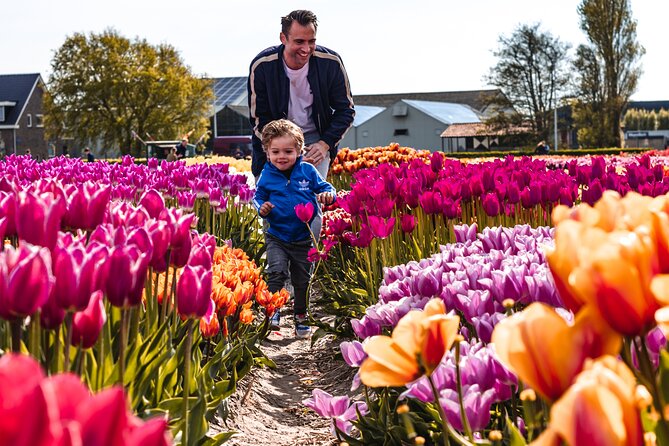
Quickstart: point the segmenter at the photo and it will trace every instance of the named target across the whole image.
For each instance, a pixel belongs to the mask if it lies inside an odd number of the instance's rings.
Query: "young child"
[[[306,223],[298,219],[294,209],[296,205],[311,202],[315,208],[314,216],[321,211],[319,203],[331,204],[335,197],[335,188],[323,179],[313,165],[304,162],[300,153],[304,143],[304,137],[300,128],[292,122],[283,119],[270,122],[263,128],[261,141],[268,160],[259,177],[254,198],[254,204],[260,216],[268,221],[269,227],[265,232],[267,285],[270,292],[275,292],[283,288],[289,272],[295,295],[294,309],[295,332],[297,337],[306,338],[310,336],[311,330],[305,323],[307,319],[307,290],[311,275],[311,265],[307,258],[308,251],[313,247],[312,238]],[[271,325],[273,329],[278,329],[280,316],[278,310],[272,318]]]

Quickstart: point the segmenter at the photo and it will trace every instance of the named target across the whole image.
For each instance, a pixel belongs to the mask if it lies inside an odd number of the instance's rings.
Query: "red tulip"
[[[195,319],[205,317],[209,320],[214,310],[214,303],[211,298],[212,284],[212,271],[201,266],[196,266],[186,265],[177,283],[177,289],[176,296],[178,313],[186,317]]]
[[[296,205],[294,209],[297,217],[302,221],[306,223],[310,222],[313,216],[314,212],[314,205],[310,201],[306,203],[301,203]]]
[[[106,321],[107,317],[104,307],[103,300],[103,295],[102,291],[98,290],[91,297],[88,307],[83,311],[75,313],[73,320],[72,331],[72,345],[80,345],[85,349],[91,348],[96,342]]]
[[[54,279],[51,273],[51,263],[48,249],[34,246],[24,242],[18,249],[6,245],[4,252],[0,253],[0,316],[6,319],[23,318],[34,313],[38,309],[42,307],[47,301]]]

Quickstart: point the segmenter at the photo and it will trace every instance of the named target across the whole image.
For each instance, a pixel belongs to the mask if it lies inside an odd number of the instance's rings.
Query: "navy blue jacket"
[[[330,148],[330,161],[334,161],[337,151],[337,145],[353,122],[355,112],[348,79],[342,60],[336,52],[321,46],[317,46],[309,61],[309,69],[307,77],[313,96],[312,117],[321,140],[327,143]],[[253,144],[252,172],[257,178],[267,159],[260,140],[263,127],[270,121],[287,118],[288,110],[290,81],[285,72],[283,61],[284,44],[266,49],[256,56],[251,63],[247,87],[250,121],[253,128]]]
[[[265,164],[257,184],[253,202],[257,212],[267,200],[275,206],[265,218],[269,224],[268,233],[286,242],[293,242],[305,240],[311,237],[306,224],[297,218],[294,209],[296,205],[311,202],[314,206],[314,216],[321,209],[317,201],[317,194],[325,192],[335,193],[334,187],[322,178],[314,166],[302,161],[302,157],[298,157],[289,179],[277,168],[269,162]]]

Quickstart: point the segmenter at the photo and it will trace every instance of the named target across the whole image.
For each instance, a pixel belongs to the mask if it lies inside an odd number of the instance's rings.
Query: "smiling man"
[[[296,10],[281,19],[280,45],[268,48],[256,56],[251,63],[248,81],[248,99],[250,119],[254,131],[253,138],[252,172],[257,178],[267,160],[260,139],[264,126],[271,121],[278,119],[287,119],[301,127],[305,137],[305,161],[314,165],[323,178],[327,177],[329,166],[337,152],[337,145],[353,122],[355,112],[348,79],[342,60],[336,52],[316,44],[317,18],[313,12],[305,10]]]

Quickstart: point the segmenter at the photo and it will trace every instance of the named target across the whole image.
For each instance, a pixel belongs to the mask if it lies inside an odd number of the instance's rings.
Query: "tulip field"
[[[302,406],[331,421],[331,445],[669,445],[669,221],[669,158],[660,153],[631,156],[511,157],[462,162],[438,153],[395,146],[340,151],[329,173],[338,199],[325,209],[320,238],[308,256],[314,267],[311,309],[322,317],[311,317],[312,345],[326,336],[340,346],[332,360],[346,362],[352,378],[341,395],[315,388]],[[245,163],[148,161],[142,165],[128,156],[114,163],[58,157],[40,163],[26,156],[9,156],[0,161],[0,234],[4,241],[0,257],[0,445],[218,445],[235,438],[234,430],[211,429],[211,425],[232,416],[229,401],[239,394],[239,386],[260,367],[277,367],[262,351],[270,332],[269,318],[278,310],[290,311],[290,292],[269,293],[263,277],[264,251],[262,223],[251,203],[255,191]],[[313,211],[297,205],[296,214],[306,222]]]

